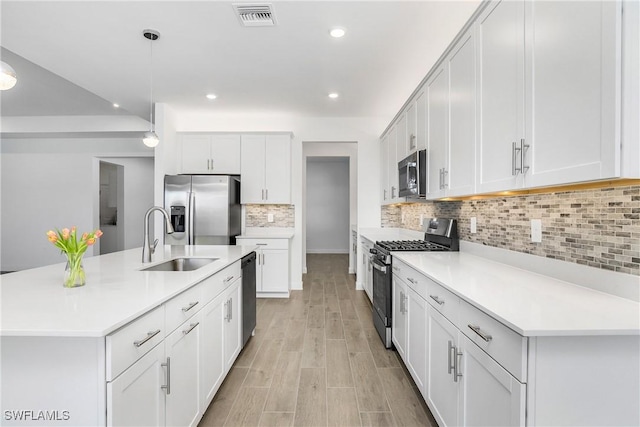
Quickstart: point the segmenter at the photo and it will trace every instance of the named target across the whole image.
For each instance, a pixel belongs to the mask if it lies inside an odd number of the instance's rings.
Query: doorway
[[[103,232],[103,236],[99,241],[100,255],[123,250],[124,248],[124,166],[103,161],[99,161],[100,166],[99,215],[100,228]]]
[[[308,254],[349,254],[350,226],[350,172],[349,157],[307,157],[306,174],[306,186],[307,190],[306,209],[307,214],[306,223],[306,248]]]

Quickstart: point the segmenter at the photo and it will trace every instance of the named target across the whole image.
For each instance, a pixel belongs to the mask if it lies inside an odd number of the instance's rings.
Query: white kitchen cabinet
[[[449,119],[449,81],[447,69],[444,65],[438,68],[426,83],[427,111],[427,142],[428,146],[427,157],[427,198],[434,198],[445,197],[448,169],[447,165],[448,157],[447,153],[449,133],[448,131]]]
[[[224,350],[225,372],[230,370],[242,347],[242,293],[241,280],[237,279],[225,293],[225,301],[224,305],[225,311],[224,322]]]
[[[416,122],[415,129],[415,140],[416,150],[420,150],[427,149],[427,97],[423,86],[419,91],[414,103],[416,116],[415,121]]]
[[[396,170],[397,168],[397,163],[403,159],[407,157],[409,149],[408,133],[407,128],[407,112],[403,112],[397,120],[396,125]]]
[[[406,348],[407,338],[408,313],[407,306],[407,286],[395,273],[392,277],[392,341],[402,359],[406,361],[407,346]]]
[[[512,189],[522,186],[522,174],[516,174],[518,156],[516,149],[524,135],[524,1],[496,1],[489,4],[476,21],[478,50],[477,61],[479,95],[478,122],[479,126],[478,147],[477,185],[479,193]]]
[[[373,276],[371,260],[371,255],[370,251],[373,247],[373,243],[363,237],[361,240],[362,255],[361,262],[361,268],[362,276],[361,281],[366,294],[371,302],[373,301]]]
[[[428,351],[427,344],[428,319],[427,316],[427,302],[415,291],[409,285],[407,288],[406,309],[408,312],[407,316],[406,365],[416,385],[423,395],[426,396],[427,360]]]
[[[355,275],[357,281],[358,275],[358,261],[357,254],[358,242],[357,238],[358,234],[356,230],[351,230],[351,253],[349,265],[349,272]]]
[[[224,323],[226,295],[220,295],[210,302],[202,309],[201,316],[202,339],[200,344],[200,359],[201,363],[200,378],[200,390],[201,407],[206,409],[211,402],[225,377],[224,334]]]
[[[199,356],[201,336],[200,317],[199,312],[181,325],[165,339],[165,351],[167,359],[167,367],[168,377],[166,393],[166,425],[171,426],[196,426],[205,410],[200,406],[201,402],[199,382],[200,366],[201,361]]]
[[[619,126],[621,110],[620,96],[621,56],[621,1],[598,1],[552,2],[525,2],[525,41],[526,123],[524,136],[525,144],[530,146],[523,151],[525,186],[533,187],[616,177],[620,176],[620,141]]]
[[[406,119],[407,146],[407,155],[412,153],[417,150],[417,113],[416,100],[411,100],[407,108],[405,113]]]
[[[458,418],[458,410],[460,390],[459,383],[465,377],[455,377],[456,373],[453,368],[459,357],[456,351],[458,344],[458,329],[435,309],[429,306],[427,310],[428,322],[427,338],[428,342],[428,351],[427,402],[439,426],[456,426],[461,425]]]
[[[241,173],[240,162],[240,135],[234,134],[184,134],[180,136],[181,158],[181,173],[198,174],[222,174],[237,175]]]
[[[381,139],[380,150],[380,184],[381,192],[380,199],[382,205],[388,204],[391,197],[390,195],[389,180],[389,134],[387,134]]]
[[[257,246],[256,253],[256,291],[258,297],[289,297],[290,284],[289,273],[289,238],[266,238],[247,237],[239,236],[236,241],[242,245]]]
[[[397,125],[394,125],[388,133],[388,147],[387,166],[388,180],[387,187],[388,203],[396,203],[398,199],[398,190],[399,180],[397,164],[398,163],[397,154],[397,135],[398,137]]]
[[[459,414],[460,425],[497,426],[525,426],[526,390],[526,385],[521,383],[492,358],[464,335],[460,333],[459,349],[460,355],[458,361],[460,366],[459,370],[464,380],[458,383],[461,384]]]
[[[107,383],[107,426],[165,426],[165,392],[160,386],[166,384],[167,373],[165,365],[166,361],[164,349],[164,344],[160,343],[137,361],[114,380]]]
[[[291,204],[291,134],[281,135],[274,134],[272,135],[241,135],[241,175],[242,179],[241,194],[241,204]]]

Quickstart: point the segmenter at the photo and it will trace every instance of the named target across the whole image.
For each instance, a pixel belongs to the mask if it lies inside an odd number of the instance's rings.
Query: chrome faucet
[[[165,219],[166,223],[167,233],[171,234],[175,232],[171,223],[170,217],[166,210],[161,207],[153,206],[146,213],[144,219],[144,238],[142,256],[142,262],[147,263],[152,261],[152,255],[155,251],[156,247],[158,243],[158,239],[154,240],[153,245],[150,240],[149,225],[149,219],[153,211],[160,211],[163,215]]]

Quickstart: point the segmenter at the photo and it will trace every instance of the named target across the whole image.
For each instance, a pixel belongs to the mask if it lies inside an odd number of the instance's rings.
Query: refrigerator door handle
[[[191,245],[195,244],[195,193],[189,191],[188,196],[188,235],[187,244]]]

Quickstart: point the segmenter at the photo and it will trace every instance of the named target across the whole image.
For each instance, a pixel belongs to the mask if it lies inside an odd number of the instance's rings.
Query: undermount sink
[[[218,259],[219,258],[187,258],[183,257],[166,261],[156,265],[141,269],[140,271],[193,271],[205,266]]]

